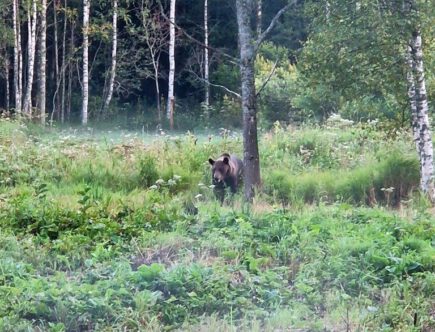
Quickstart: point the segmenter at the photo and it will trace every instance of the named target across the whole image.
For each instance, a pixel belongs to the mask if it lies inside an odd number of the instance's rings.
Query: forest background
[[[154,130],[157,125],[170,126],[163,115],[167,107],[169,64],[169,3],[153,1],[122,1],[118,3],[107,1],[91,1],[90,6],[89,26],[84,34],[83,21],[84,3],[77,1],[51,1],[45,7],[36,1],[1,1],[0,76],[0,108],[20,110],[37,118],[43,112],[45,122],[53,120],[59,123],[78,123],[83,120],[83,51],[85,34],[89,40],[89,94],[89,120],[99,124],[102,119],[116,119],[129,128]],[[432,98],[434,82],[434,10],[430,1],[418,1],[412,11],[405,1],[300,1],[285,12],[257,55],[256,68],[256,81],[259,97],[260,126],[267,129],[277,120],[286,123],[324,120],[334,112],[355,121],[386,120],[398,127],[410,124],[410,110],[407,92],[407,49],[413,29],[418,25],[422,32],[428,99]],[[176,2],[175,75],[175,128],[181,130],[209,127],[238,128],[242,122],[238,93],[239,85],[237,20],[234,1],[210,1],[208,5],[208,48],[205,48],[204,2],[180,0]],[[263,30],[286,2],[278,0],[262,4],[256,29]],[[115,29],[117,34],[116,67],[112,68],[114,36]],[[17,65],[14,71],[14,39],[19,39]],[[15,71],[21,101],[17,103],[14,88]],[[205,78],[205,53],[207,49],[209,77]],[[106,106],[108,94],[113,88],[113,100]],[[41,64],[46,64],[46,74],[41,71]],[[46,86],[46,91],[41,95],[40,86]],[[41,111],[41,97],[46,100]],[[44,42],[47,50],[40,50]],[[111,71],[115,70],[113,81]]]
[[[433,204],[433,154],[430,123],[434,86],[435,30],[433,1],[348,1],[227,1],[90,1],[0,0],[0,270],[0,331],[150,331],[171,330],[194,331],[433,331],[435,327],[435,224]],[[241,64],[254,64],[254,114],[258,105],[258,162],[263,174],[249,205],[239,194],[226,197],[223,206],[213,196],[208,159],[226,151],[249,157],[239,129],[246,125],[243,98]],[[241,13],[253,33],[253,40],[262,40],[254,57],[244,63],[239,55]],[[239,9],[250,2],[248,16]],[[263,39],[271,21],[275,28]],[[175,68],[171,64],[173,40]],[[170,86],[174,76],[173,96]]]

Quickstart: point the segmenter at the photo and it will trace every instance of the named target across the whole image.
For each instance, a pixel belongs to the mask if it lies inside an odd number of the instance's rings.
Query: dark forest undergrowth
[[[381,130],[374,124],[342,127],[340,123],[322,127],[283,128],[278,125],[261,136],[263,187],[252,207],[243,206],[240,196],[228,197],[222,208],[215,200],[210,185],[210,172],[207,160],[224,152],[241,153],[242,143],[237,135],[197,137],[191,134],[154,137],[131,133],[107,133],[104,137],[64,131],[37,132],[18,122],[0,120],[0,331],[106,331],[178,329],[192,331],[281,331],[431,331],[435,329],[434,217],[428,204],[418,193],[418,163],[409,133]]]

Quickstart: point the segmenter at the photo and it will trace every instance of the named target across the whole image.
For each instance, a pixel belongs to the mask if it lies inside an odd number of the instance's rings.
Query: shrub
[[[147,156],[140,160],[139,165],[139,173],[140,185],[144,186],[145,187],[149,187],[154,184],[157,179],[159,178],[159,174],[157,170],[155,161],[153,157]]]

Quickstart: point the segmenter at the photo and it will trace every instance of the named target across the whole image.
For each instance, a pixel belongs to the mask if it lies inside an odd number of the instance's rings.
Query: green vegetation
[[[410,122],[410,102],[407,93],[409,67],[407,61],[411,36],[418,29],[421,34],[426,87],[430,110],[435,96],[435,7],[431,1],[411,0],[406,2],[365,0],[357,2],[337,0],[320,1],[304,0],[292,6],[279,20],[260,48],[256,61],[256,85],[260,92],[257,105],[263,127],[267,127],[277,121],[291,123],[309,118],[320,122],[335,113],[356,121],[379,119],[391,121],[399,128]],[[162,8],[156,0],[118,2],[117,83],[109,109],[101,112],[108,86],[108,76],[111,66],[113,4],[109,1],[93,1],[90,12],[89,47],[92,78],[89,93],[89,119],[94,127],[105,121],[112,123],[121,121],[132,129],[141,130],[144,123],[150,130],[161,124],[165,129],[169,125],[165,119],[159,120],[156,96],[155,77],[160,83],[160,96],[166,98],[168,79],[168,26],[161,21]],[[181,35],[177,35],[175,128],[180,131],[208,127],[241,128],[240,100],[226,89],[239,93],[240,89],[239,56],[235,0],[208,1],[209,41],[213,51],[209,58],[210,83],[210,105],[205,102],[204,68],[203,49],[204,31],[198,28],[204,25],[204,1],[177,0],[176,21]],[[83,3],[79,1],[51,2],[47,9],[47,48],[53,51],[46,54],[47,74],[47,113],[47,121],[71,125],[80,122],[82,99],[82,73],[76,65],[82,61]],[[0,106],[0,113],[16,113],[13,79],[14,32],[12,23],[13,7],[10,0],[0,0]],[[15,0],[21,8],[20,27],[23,52],[23,65],[20,72],[26,83],[29,58],[27,48],[30,2]],[[261,25],[263,32],[287,1],[263,2]],[[162,1],[163,13],[169,17],[169,1]],[[59,67],[64,70],[69,78],[60,82]],[[33,100],[34,116],[38,117],[39,107]],[[64,37],[67,47],[65,56],[60,43]],[[63,37],[66,19],[68,33]],[[153,40],[153,52],[147,43]],[[35,70],[35,80],[39,80],[39,72]],[[9,88],[9,104],[5,93]],[[37,33],[36,44],[41,42]],[[154,65],[159,67],[156,75]],[[253,16],[253,27],[257,23]]]
[[[418,163],[408,133],[379,131],[376,124],[356,125],[337,119],[327,127],[283,128],[276,123],[273,131],[262,134],[261,147],[264,189],[251,209],[242,205],[240,197],[229,198],[222,208],[213,196],[207,159],[224,151],[241,152],[241,141],[226,135],[209,140],[189,134],[176,137],[146,137],[126,133],[116,140],[86,137],[64,132],[35,133],[31,127],[4,119],[0,123],[0,331],[67,331],[90,330],[102,331],[179,329],[185,331],[231,331],[236,328],[248,331],[270,331],[283,329],[307,331],[357,330],[364,331],[430,331],[434,329],[435,291],[435,221],[424,199],[413,192],[419,185]]]

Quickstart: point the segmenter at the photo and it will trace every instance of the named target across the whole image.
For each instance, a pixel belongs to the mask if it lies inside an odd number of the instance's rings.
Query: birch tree
[[[89,53],[88,55],[89,41],[88,37],[89,35],[89,20],[90,4],[90,0],[83,0],[83,32],[82,30],[83,38],[83,60],[82,76],[83,74],[82,83],[82,110],[81,114],[82,118],[82,125],[86,125],[88,121],[88,111],[89,89]]]
[[[68,58],[70,59],[68,62],[68,75],[67,79],[68,83],[67,85],[66,102],[66,110],[65,114],[68,119],[70,118],[72,106],[72,97],[73,75],[73,70],[74,64],[71,60],[75,54],[75,30],[77,22],[78,15],[73,11],[70,16],[70,30],[69,32],[70,34],[68,52],[69,53]]]
[[[432,203],[435,203],[434,169],[433,158],[433,147],[430,126],[428,101],[424,69],[422,39],[421,32],[419,24],[415,18],[420,16],[416,1],[414,0],[404,3],[405,16],[408,16],[412,32],[410,40],[406,50],[405,58],[407,65],[407,74],[408,96],[411,114],[411,125],[414,139],[420,163],[420,188],[430,199]]]
[[[31,117],[32,105],[31,101],[32,91],[34,72],[35,52],[36,46],[36,36],[37,14],[37,7],[36,0],[32,0],[28,12],[28,52],[27,75],[27,83],[26,90],[24,98],[23,112]]]
[[[173,130],[174,126],[174,110],[175,106],[174,89],[175,67],[175,12],[176,0],[171,0],[170,5],[170,25],[169,32],[170,36],[169,45],[169,68],[168,87],[167,110],[167,117],[170,123],[170,129]]]
[[[412,123],[414,135],[414,139],[416,139],[417,151],[419,155],[420,163],[420,171],[421,175],[420,186],[421,190],[428,195],[432,202],[435,202],[434,170],[433,159],[433,147],[430,128],[429,111],[424,72],[422,41],[420,29],[416,29],[412,35],[410,46],[412,66],[412,74],[408,74],[409,85],[408,96],[409,94],[412,114]]]
[[[14,88],[15,110],[17,113],[21,112],[22,105],[21,100],[22,96],[21,83],[21,73],[20,75],[21,69],[20,60],[22,55],[21,52],[21,41],[19,27],[20,23],[19,18],[19,4],[18,0],[13,0],[13,24],[14,46],[14,61],[13,65],[14,73]]]
[[[418,127],[417,114],[416,93],[415,86],[414,69],[414,65],[412,57],[412,48],[410,43],[407,50],[406,54],[407,72],[408,95],[411,114],[411,125],[413,133],[413,137],[419,156],[420,154],[419,138]]]
[[[262,30],[262,0],[257,0],[256,17],[256,28],[257,36],[259,36],[261,34]]]
[[[17,0],[17,8],[18,16],[17,18],[18,22],[17,26],[18,56],[18,81],[20,100],[20,112],[22,111],[22,107],[23,87],[23,52],[22,48],[21,31],[20,8],[19,0]]]
[[[205,104],[208,115],[210,103],[210,98],[209,65],[209,57],[208,26],[208,0],[205,0],[204,3],[204,69],[205,91]]]
[[[67,8],[67,0],[64,1],[63,16],[63,22],[62,45],[62,52],[61,61],[62,65],[61,74],[61,90],[60,117],[61,123],[64,123],[65,117],[65,104],[66,82],[66,70],[67,66],[66,61],[66,43],[67,25],[68,21]]]
[[[251,24],[251,18],[257,9],[255,0],[236,0],[236,10],[237,16],[240,57],[241,96],[243,119],[243,138],[244,160],[244,195],[246,200],[250,202],[253,198],[255,193],[255,189],[259,187],[261,183],[259,157],[257,126],[257,116],[255,82],[255,60],[259,47],[276,24],[280,16],[293,4],[297,2],[297,0],[292,1],[279,11],[272,20],[270,24],[261,34],[256,37]]]
[[[46,37],[47,23],[46,18],[47,4],[47,0],[42,0],[40,6],[40,27],[39,50],[38,58],[39,64],[39,78],[38,83],[39,87],[38,96],[39,103],[38,104],[40,112],[40,120],[42,125],[45,125],[46,109]]]
[[[9,72],[10,69],[9,58],[7,54],[4,60],[4,70],[5,86],[6,84],[5,91],[5,107],[8,112],[10,108],[10,91]]]
[[[151,14],[151,9],[149,8],[142,7],[142,11],[141,15],[143,31],[143,37],[147,46],[147,50],[153,69],[153,74],[149,76],[154,79],[155,89],[155,94],[158,116],[159,125],[161,126],[162,122],[162,108],[160,100],[160,85],[159,81],[160,75],[160,60],[162,52],[166,49],[168,42],[169,29],[167,23],[161,19],[159,14]]]
[[[59,90],[61,82],[61,78],[59,64],[59,54],[58,31],[58,25],[57,12],[60,5],[59,0],[53,0],[53,21],[54,43],[54,64],[55,90],[53,96],[51,116],[50,124],[52,122],[55,114],[59,119],[60,105],[59,94]]]
[[[105,97],[103,108],[103,114],[107,113],[113,93],[116,72],[117,54],[117,26],[118,4],[118,0],[113,0],[113,4],[112,27],[112,43],[111,60],[110,75],[107,94]]]
[[[13,32],[11,28],[7,25],[0,25],[0,80],[3,84],[4,81],[4,96],[0,96],[0,105],[4,106],[5,110],[9,112],[10,106],[10,53],[11,45],[13,48]],[[10,4],[8,3],[4,3],[0,2],[0,19],[5,21],[6,17],[10,17],[10,10],[9,12]]]
[[[325,14],[326,22],[329,23],[331,10],[330,8],[330,4],[329,0],[325,0]]]

